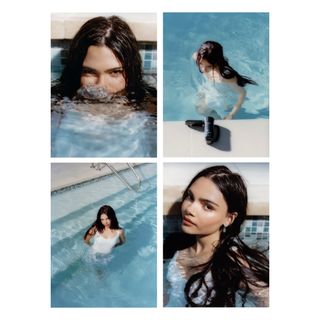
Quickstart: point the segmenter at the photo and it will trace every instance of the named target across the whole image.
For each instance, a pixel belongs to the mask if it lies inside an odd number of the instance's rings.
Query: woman
[[[85,92],[79,92],[87,98],[91,95],[93,99],[113,95],[127,96],[129,100],[139,101],[149,95],[156,97],[156,90],[148,86],[142,79],[142,72],[141,59],[137,41],[133,33],[127,23],[117,16],[106,17],[97,17],[88,21],[82,26],[73,39],[69,51],[69,56],[65,68],[62,73],[59,83],[52,89],[52,93],[61,97],[67,97],[71,98],[75,97],[79,88],[86,88]],[[97,88],[100,90],[89,90],[93,88]],[[104,94],[100,93],[103,89]]]
[[[167,279],[170,285],[168,306],[213,307],[262,306],[268,306],[269,264],[267,257],[262,253],[247,246],[239,237],[240,228],[246,216],[247,202],[247,190],[242,178],[239,174],[231,172],[226,166],[215,166],[203,170],[194,177],[183,194],[181,209],[182,217],[182,230],[186,233],[194,236],[193,245],[183,250],[176,252],[168,267]]]
[[[208,82],[207,85],[204,85],[199,93],[199,100],[197,103],[196,108],[199,113],[206,116],[211,116],[217,119],[232,119],[238,111],[243,103],[246,95],[245,85],[250,84],[256,85],[257,83],[249,78],[241,75],[229,65],[228,61],[223,54],[223,48],[219,43],[212,41],[205,41],[200,47],[197,52],[193,53],[193,58],[198,66],[199,70],[205,77]]]
[[[115,212],[112,207],[107,205],[103,205],[98,211],[96,221],[92,225],[87,231],[84,236],[84,240],[87,244],[91,245],[91,240],[93,240],[92,246],[91,248],[93,253],[108,254],[112,251],[113,247],[123,244],[125,241],[125,237],[124,230],[119,227],[118,221]]]

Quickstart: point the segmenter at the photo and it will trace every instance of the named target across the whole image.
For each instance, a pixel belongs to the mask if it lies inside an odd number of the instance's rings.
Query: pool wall
[[[261,249],[262,250],[266,250],[269,245],[269,216],[254,215],[250,215],[245,221],[242,226],[240,237],[245,243],[252,247]],[[175,216],[169,215],[171,216],[163,216],[163,225],[164,233],[163,231],[164,249],[163,256],[165,261],[172,258],[176,250],[185,247],[185,243],[188,241],[181,229],[181,223],[182,225],[181,217],[176,215]]]

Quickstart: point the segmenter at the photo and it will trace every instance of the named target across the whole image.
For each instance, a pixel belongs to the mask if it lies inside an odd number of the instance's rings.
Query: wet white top
[[[167,291],[168,297],[168,302],[166,307],[185,307],[187,302],[184,296],[184,290],[186,283],[188,279],[183,269],[177,261],[177,256],[179,255],[179,251],[177,251],[174,256],[171,260],[168,266],[167,276],[167,280],[169,284],[169,287]],[[206,288],[204,284],[203,284],[198,292],[197,296],[193,298],[193,302],[197,304],[202,304],[202,301],[204,301],[206,296]],[[248,293],[247,300],[244,306],[247,307],[255,307],[259,306],[259,304],[255,297],[250,293]],[[214,286],[211,273],[207,273],[205,277],[206,284],[210,287]],[[242,305],[242,301],[241,297],[240,292],[236,292],[236,306],[240,307]],[[193,283],[190,290],[191,292],[196,289],[198,283]],[[213,290],[213,296],[215,293]]]
[[[114,237],[110,238],[105,238],[97,231],[93,238],[93,244],[91,248],[91,249],[93,253],[108,254],[112,251],[113,247],[118,243],[121,230],[116,230],[116,234]]]

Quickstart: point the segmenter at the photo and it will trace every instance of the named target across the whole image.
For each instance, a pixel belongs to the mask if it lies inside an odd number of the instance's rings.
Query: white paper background
[[[252,0],[210,0],[194,1],[188,0],[82,1],[55,0],[51,1],[1,1],[0,19],[1,105],[1,164],[0,168],[1,192],[1,270],[0,274],[1,306],[1,319],[39,319],[54,320],[75,319],[79,320],[112,318],[136,320],[207,319],[215,317],[219,319],[275,319],[281,316],[287,319],[319,319],[318,303],[319,297],[319,274],[320,266],[317,258],[319,250],[319,162],[319,79],[320,65],[319,34],[320,26],[316,1]],[[158,83],[159,119],[162,119],[162,12],[184,12],[237,12],[241,11],[270,12],[270,172],[271,252],[271,307],[266,309],[165,309],[161,307],[150,309],[50,309],[50,88],[50,16],[52,12],[158,12]],[[159,157],[156,161],[159,165],[158,193],[159,249],[161,248],[162,166],[163,161],[208,161],[208,159],[162,159],[162,126],[159,120]],[[235,158],[227,161],[268,161],[268,159],[247,159]],[[160,252],[158,264],[160,281],[162,269]],[[159,281],[158,294],[161,302],[162,287]],[[124,163],[128,159],[119,159]],[[81,160],[90,162],[94,159]],[[82,161],[66,159],[65,161]]]

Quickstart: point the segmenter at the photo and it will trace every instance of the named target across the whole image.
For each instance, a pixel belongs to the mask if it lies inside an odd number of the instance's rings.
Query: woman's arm
[[[96,232],[96,228],[95,226],[91,228],[90,228],[88,232],[87,233],[84,238],[84,242],[89,245],[90,245],[90,241],[93,236],[94,236]]]
[[[126,239],[125,237],[125,233],[123,229],[121,229],[120,232],[119,237],[119,241],[117,245],[121,245],[125,243]]]
[[[237,101],[233,107],[230,113],[223,119],[228,120],[229,120],[233,118],[240,108],[244,101],[246,96],[246,90],[242,87],[239,86],[236,81],[236,77],[232,79],[226,81],[231,87],[238,95],[238,97]]]

